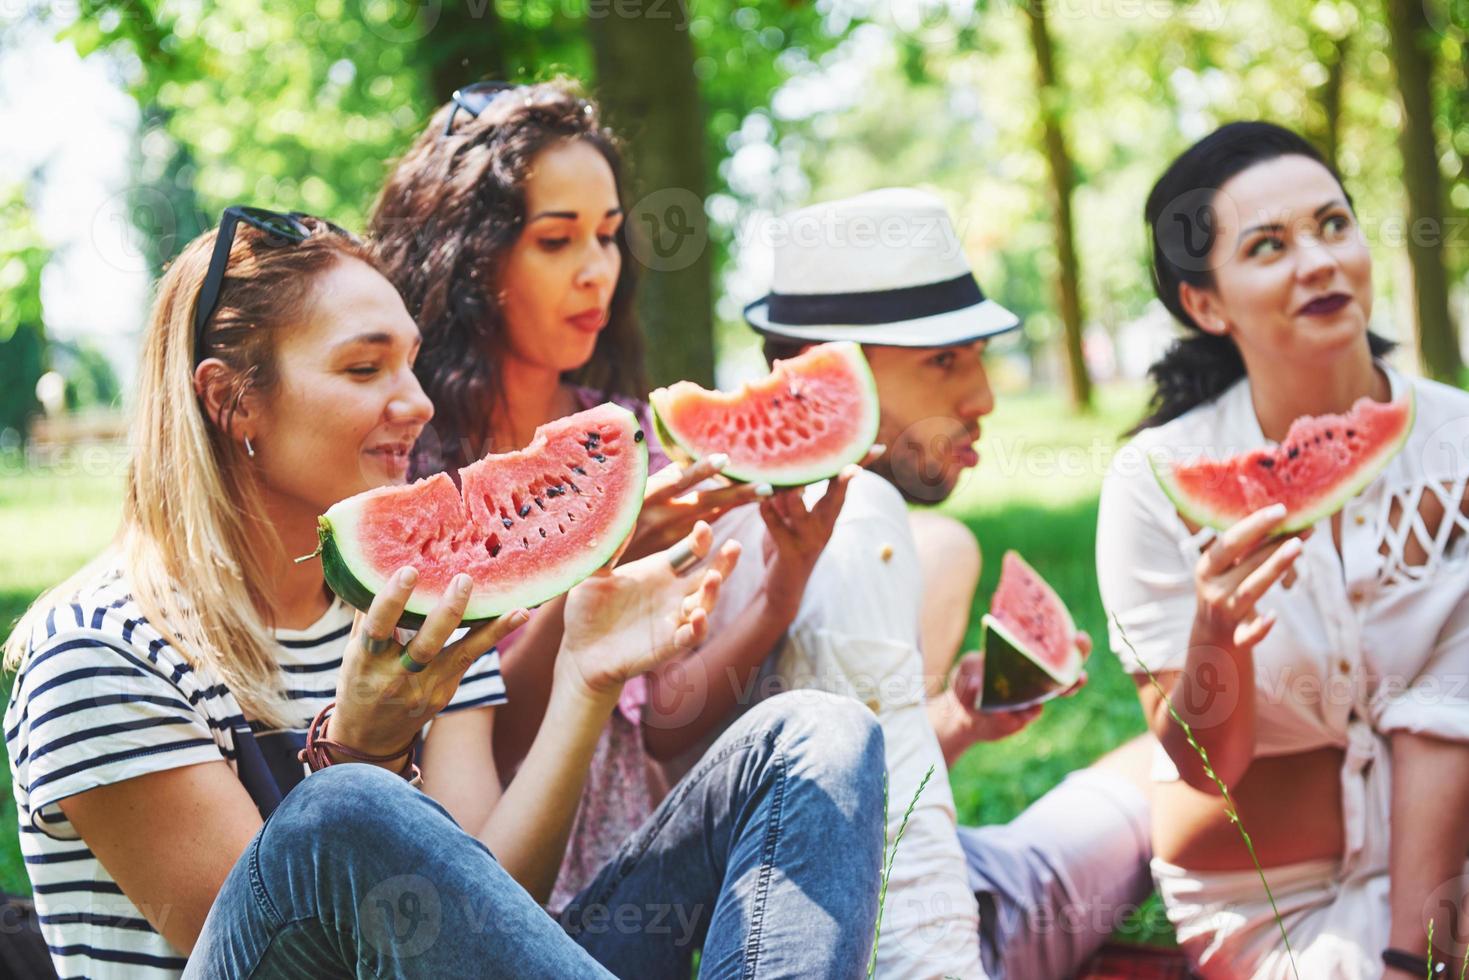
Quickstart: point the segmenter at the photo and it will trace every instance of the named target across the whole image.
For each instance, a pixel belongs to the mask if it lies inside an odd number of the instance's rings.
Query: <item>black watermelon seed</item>
[[[1289,459],[1294,460],[1299,456],[1300,451],[1298,447],[1293,447],[1289,449],[1287,454]]]
[[[512,527],[513,523],[512,519],[506,517],[502,517],[502,523],[504,527],[508,529]]]
[[[1328,440],[1334,439],[1334,434],[1332,430],[1329,429],[1325,431],[1325,435]]]
[[[518,511],[519,516],[523,518],[529,514],[531,510],[531,503],[525,503]]]
[[[555,498],[565,492],[559,484],[551,486],[546,489],[546,496]]]
[[[540,535],[543,539],[547,537],[547,531],[543,528],[538,528]]]
[[[644,439],[644,434],[642,430],[638,429],[635,433],[634,438],[635,442],[642,442]]]
[[[573,492],[580,494],[581,492],[578,486],[572,481],[568,481],[569,485]]]
[[[594,431],[586,433],[586,437],[589,442],[594,443],[600,442],[601,438],[600,434]]]
[[[538,496],[533,499],[537,507],[543,510],[545,509],[543,498]]]
[[[580,475],[586,476],[587,472],[581,467],[577,465],[571,467],[572,470]]]
[[[600,453],[597,453],[592,456],[594,460],[600,463],[606,461],[606,456]]]
[[[1271,470],[1275,464],[1275,460],[1266,456],[1258,461],[1258,465]]]

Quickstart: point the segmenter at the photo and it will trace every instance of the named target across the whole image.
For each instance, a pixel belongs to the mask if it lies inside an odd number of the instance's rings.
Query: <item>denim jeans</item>
[[[366,765],[339,765],[312,775],[287,795],[236,863],[212,907],[185,972],[185,977],[450,977],[687,977],[692,951],[702,946],[701,977],[856,977],[864,975],[874,928],[883,844],[882,735],[870,713],[853,701],[814,692],[795,692],[763,702],[729,729],[591,884],[554,921],[439,804],[388,772]]]

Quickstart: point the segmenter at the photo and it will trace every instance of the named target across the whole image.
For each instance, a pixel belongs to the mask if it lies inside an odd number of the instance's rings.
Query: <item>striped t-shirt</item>
[[[264,817],[307,773],[296,757],[311,718],[335,696],[335,683],[353,620],[353,610],[339,599],[307,630],[276,630],[278,660],[298,726],[274,731],[247,722],[229,690],[200,675],[143,617],[120,573],[112,571],[52,610],[35,629],[5,712],[4,725],[24,856],[43,933],[59,977],[176,977],[186,959],[150,926],[66,820],[56,802],[87,790],[159,771],[223,759],[232,766]],[[471,667],[446,711],[504,703],[505,696],[497,652],[490,650]]]

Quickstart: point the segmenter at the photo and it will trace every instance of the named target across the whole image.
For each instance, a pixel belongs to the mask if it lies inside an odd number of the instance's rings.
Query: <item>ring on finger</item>
[[[682,574],[694,566],[699,560],[692,547],[688,541],[682,541],[669,552],[668,559],[675,575]]]
[[[399,660],[403,668],[410,673],[420,673],[430,665],[426,662],[420,662],[413,658],[409,650],[405,648],[400,655]]]
[[[395,632],[387,638],[379,638],[365,633],[362,643],[364,649],[368,654],[376,656],[392,651],[399,646]]]

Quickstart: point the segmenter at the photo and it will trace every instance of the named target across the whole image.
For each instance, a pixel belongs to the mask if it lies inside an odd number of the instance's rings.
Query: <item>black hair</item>
[[[1218,396],[1247,373],[1240,353],[1231,338],[1204,332],[1181,305],[1180,288],[1184,282],[1203,289],[1213,285],[1213,272],[1209,259],[1215,240],[1216,217],[1212,207],[1219,188],[1231,178],[1254,165],[1285,156],[1302,156],[1321,164],[1341,184],[1340,175],[1315,147],[1295,132],[1265,121],[1227,123],[1193,145],[1170,164],[1148,195],[1144,213],[1152,245],[1152,277],[1156,294],[1172,316],[1188,330],[1188,335],[1175,341],[1148,372],[1155,386],[1148,413],[1132,432],[1163,424]],[[1394,343],[1369,331],[1368,340],[1373,356],[1380,357],[1394,349]],[[1343,194],[1350,206],[1351,198],[1343,186]]]

